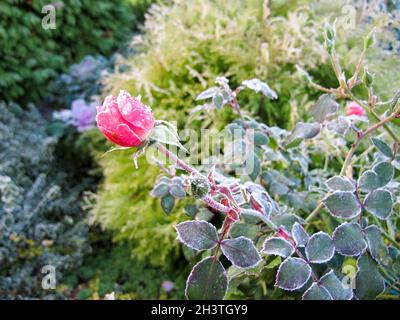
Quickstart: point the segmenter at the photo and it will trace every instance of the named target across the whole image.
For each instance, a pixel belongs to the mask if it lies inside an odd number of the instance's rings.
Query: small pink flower
[[[351,102],[349,103],[348,103],[345,109],[346,115],[349,116],[355,115],[356,116],[365,116],[365,111],[360,105],[355,102]]]
[[[120,146],[127,147],[136,147],[142,144],[148,137],[154,126],[154,118],[151,109],[147,106],[141,103],[139,99],[131,96],[128,92],[121,90],[118,97],[111,96],[107,96],[102,106],[97,107],[97,117],[96,115],[97,126],[107,139]]]

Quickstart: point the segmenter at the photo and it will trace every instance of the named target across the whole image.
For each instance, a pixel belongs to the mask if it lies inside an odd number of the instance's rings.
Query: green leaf
[[[261,171],[261,164],[260,160],[257,155],[253,154],[249,154],[248,158],[251,158],[248,160],[246,160],[245,166],[247,171],[249,169],[251,170],[248,174],[251,180],[255,181],[260,173]]]
[[[327,180],[325,183],[329,190],[334,191],[352,191],[354,192],[356,188],[355,183],[350,179],[344,176],[334,176]]]
[[[335,251],[335,246],[334,248],[333,242],[330,236],[324,232],[319,232],[312,235],[309,240],[306,246],[305,250],[308,261],[312,263],[318,263],[318,264],[327,262],[332,259]]]
[[[374,42],[374,38],[376,29],[375,26],[368,34],[364,39],[364,50],[368,49]]]
[[[320,123],[306,123],[300,122],[298,123],[297,123],[294,129],[287,139],[286,146],[286,148],[291,148],[296,146],[300,144],[302,140],[306,139],[310,139],[313,138],[319,134],[321,127]]]
[[[322,94],[318,99],[314,106],[310,109],[310,112],[313,117],[316,121],[321,123],[325,121],[328,117],[334,114],[338,111],[339,107],[338,103],[332,98],[330,94]]]
[[[174,206],[175,202],[174,197],[169,194],[167,194],[167,195],[161,198],[161,206],[164,212],[168,215],[172,210]]]
[[[361,206],[356,197],[352,192],[344,191],[337,191],[332,194],[326,197],[323,202],[329,211],[332,215],[338,218],[349,219],[353,218],[360,214],[361,210]]]
[[[336,228],[333,234],[333,240],[337,251],[341,254],[347,256],[357,256],[365,252],[367,245],[364,239],[364,236],[361,227],[356,223],[349,223],[345,222]]]
[[[308,234],[302,226],[297,222],[296,221],[293,225],[291,233],[294,240],[298,247],[304,247],[307,243],[309,240],[309,236]]]
[[[177,133],[173,128],[172,130],[172,126],[161,125],[157,125],[152,130],[150,138],[154,141],[165,144],[174,145],[180,148],[187,153],[189,152],[183,147],[184,146],[180,143],[179,138]]]
[[[273,269],[280,265],[282,261],[282,258],[280,256],[276,256],[278,257],[275,257],[269,262],[265,265],[265,268],[268,269]]]
[[[320,284],[326,289],[327,289],[331,296],[332,296],[333,300],[351,300],[353,296],[353,292],[351,287],[344,284],[338,279],[333,270],[331,270],[322,277],[320,279]]]
[[[379,272],[375,261],[366,253],[364,255],[360,256],[357,262],[358,271],[356,277],[356,282],[355,293],[358,298],[362,300],[369,300],[374,299],[385,290],[385,284],[383,278]]]
[[[249,80],[246,80],[242,82],[242,85],[258,93],[259,92],[261,91],[265,96],[271,99],[277,99],[277,94],[271,89],[270,88],[267,83],[263,82],[258,79],[253,79]]]
[[[224,98],[223,98],[222,94],[218,93],[216,93],[213,97],[212,101],[216,108],[219,110],[223,107],[224,102]]]
[[[233,239],[225,240],[221,242],[221,249],[223,253],[234,266],[241,268],[253,268],[261,262],[261,257],[258,251],[251,240],[247,238],[243,237]]]
[[[364,231],[366,240],[367,240],[368,248],[372,258],[380,264],[385,264],[387,263],[388,255],[388,250],[384,243],[382,238],[380,229],[375,225],[372,225],[367,227]]]
[[[191,248],[198,251],[212,249],[217,245],[219,240],[217,231],[215,227],[211,224],[205,221],[198,221],[195,220],[183,222],[175,226],[175,228],[178,234],[178,238],[182,243]]]
[[[277,273],[276,279],[275,286],[285,290],[292,291],[302,288],[308,281],[310,277],[312,272],[311,268],[306,261],[300,258],[294,258],[290,257],[285,260],[280,266]]]
[[[214,213],[209,210],[205,208],[203,208],[197,213],[196,218],[198,220],[210,221],[214,216]]]
[[[254,143],[259,146],[268,144],[269,140],[268,136],[265,134],[261,132],[255,132],[254,135]]]
[[[305,221],[301,219],[301,218],[293,214],[289,214],[283,213],[284,214],[279,214],[272,217],[271,220],[277,227],[282,227],[286,229],[287,230],[291,230],[293,226],[296,222],[301,223]]]
[[[202,100],[210,98],[214,96],[216,92],[218,92],[219,89],[216,87],[211,87],[201,93],[197,96],[196,100]]]
[[[378,218],[384,220],[388,218],[392,211],[393,201],[391,193],[389,191],[382,189],[372,191],[365,199],[364,204],[365,209],[369,212],[374,215]]]
[[[234,238],[238,237],[243,236],[247,238],[254,239],[257,235],[260,229],[258,225],[254,225],[246,223],[239,222],[235,222],[232,226],[229,232],[230,236]]]
[[[186,299],[197,300],[222,300],[225,296],[228,286],[228,278],[225,270],[220,261],[216,260],[214,257],[207,257],[196,264],[193,268],[187,280],[185,293]]]
[[[262,252],[269,255],[275,255],[280,256],[284,258],[286,258],[294,253],[294,248],[292,244],[288,241],[282,238],[276,237],[271,237],[264,242]]]
[[[324,287],[314,282],[307,291],[305,291],[302,297],[302,300],[333,300],[333,299],[328,290]]]
[[[186,197],[186,193],[183,187],[183,186],[176,184],[171,184],[169,191],[172,196],[176,198],[182,198]]]
[[[381,140],[377,138],[371,138],[371,139],[373,143],[381,153],[387,157],[392,158],[393,154],[391,147]]]
[[[377,174],[373,171],[372,170],[368,170],[363,173],[360,177],[358,181],[358,186],[363,190],[361,191],[369,192],[375,190],[379,188],[381,183],[379,178]]]
[[[151,192],[151,195],[158,198],[161,198],[168,194],[169,188],[168,184],[164,183],[160,183],[156,185]]]
[[[380,162],[373,167],[373,171],[377,174],[380,179],[380,187],[382,187],[386,185],[393,179],[394,175],[394,168],[391,164],[390,162]]]
[[[185,205],[184,207],[184,211],[186,215],[192,218],[197,214],[198,210],[198,206],[194,204],[188,204],[190,205]],[[205,219],[200,219],[203,220]]]

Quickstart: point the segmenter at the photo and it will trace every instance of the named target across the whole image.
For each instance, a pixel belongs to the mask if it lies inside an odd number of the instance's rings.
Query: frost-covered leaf
[[[291,230],[293,226],[296,222],[301,223],[305,222],[299,217],[293,214],[289,214],[283,213],[284,214],[279,214],[272,217],[271,220],[277,227],[282,227],[287,230]]]
[[[185,214],[190,217],[192,218],[197,214],[198,210],[198,206],[194,204],[187,204],[189,205],[185,205],[184,210]]]
[[[355,191],[355,183],[351,180],[348,178],[344,176],[335,176],[328,179],[325,183],[330,191]]]
[[[261,81],[258,79],[252,79],[250,80],[246,80],[242,82],[242,85],[258,93],[259,92],[261,91],[265,96],[271,99],[277,99],[278,96],[277,95],[266,83]]]
[[[163,210],[167,215],[171,212],[174,207],[175,203],[175,201],[174,197],[169,194],[167,194],[167,195],[161,198],[161,206]]]
[[[329,130],[335,132],[340,135],[345,136],[347,133],[351,125],[351,121],[346,117],[342,116],[339,116],[338,118],[329,122],[328,121],[327,128]]]
[[[357,263],[358,271],[356,277],[356,282],[355,293],[358,298],[362,300],[368,300],[375,299],[378,295],[384,291],[385,287],[384,279],[379,272],[375,261],[366,253],[359,257]]]
[[[391,158],[393,155],[393,153],[391,147],[381,140],[377,138],[371,138],[371,139],[373,143],[381,153],[387,157]]]
[[[220,91],[219,90],[217,87],[211,87],[201,93],[197,96],[196,100],[202,100],[210,98],[214,96],[216,92]]]
[[[297,222],[293,224],[293,225],[291,233],[294,240],[299,247],[304,247],[307,243],[309,239],[309,235],[308,234],[302,226],[302,225]]]
[[[217,93],[213,96],[212,101],[213,103],[218,110],[220,110],[223,106],[224,102],[224,98],[222,94],[221,93]]]
[[[182,149],[183,151],[188,152],[183,146],[180,142],[178,134],[172,126],[162,125],[156,125],[152,130],[151,135],[151,139],[160,143],[172,145],[174,145]]]
[[[255,132],[254,135],[254,143],[257,145],[264,145],[268,144],[269,140],[268,136],[261,132]]]
[[[375,225],[372,225],[367,227],[364,231],[366,240],[367,240],[368,248],[372,258],[376,260],[377,262],[381,264],[385,264],[387,260],[388,256],[388,250],[384,243],[382,238],[380,229]]]
[[[289,148],[294,147],[300,144],[302,140],[314,138],[316,136],[317,136],[320,131],[321,127],[320,123],[306,123],[301,122],[297,123],[294,129],[287,139],[286,148]]]
[[[292,244],[288,241],[282,238],[276,237],[271,237],[264,242],[262,252],[266,254],[273,255],[277,255],[282,257],[285,258],[292,255],[294,251],[294,248]]]
[[[257,235],[260,229],[258,225],[249,224],[247,223],[237,222],[232,225],[232,226],[229,232],[230,236],[234,238],[238,237],[243,236],[247,238],[254,239]]]
[[[308,281],[310,277],[312,272],[311,268],[306,261],[300,258],[295,258],[289,257],[281,264],[277,272],[275,286],[285,290],[293,291],[302,288]]]
[[[175,226],[175,228],[178,234],[178,239],[187,246],[193,249],[198,250],[205,250],[213,248],[218,244],[218,236],[216,228],[211,224],[205,221],[198,221],[195,220],[183,222]]]
[[[365,199],[364,204],[365,209],[369,212],[374,215],[378,218],[383,220],[388,218],[392,211],[393,201],[391,193],[389,191],[381,189],[372,191]]]
[[[348,219],[353,218],[360,214],[361,210],[361,206],[356,197],[352,192],[344,191],[337,191],[332,194],[326,197],[323,201],[325,205],[333,216],[340,218]]]
[[[312,235],[309,240],[306,246],[305,250],[308,261],[312,263],[324,263],[329,261],[333,257],[335,250],[332,239],[327,233],[323,232],[319,232]]]
[[[372,170],[368,170],[363,173],[360,177],[358,181],[358,186],[363,190],[361,191],[369,192],[373,190],[375,190],[379,188],[381,183],[379,178],[377,174],[373,171]]]
[[[314,106],[309,110],[311,114],[317,122],[324,122],[325,119],[334,114],[338,111],[339,107],[338,103],[328,94],[322,94],[318,99]]]
[[[317,284],[319,283],[314,282],[310,287],[310,288],[305,291],[302,297],[302,300],[333,300],[332,296],[331,295],[327,289],[321,285]]]
[[[351,300],[353,296],[353,292],[351,287],[343,283],[338,279],[333,270],[331,270],[322,277],[320,279],[320,284],[326,289],[327,289],[331,296],[332,296],[333,300]]]
[[[356,223],[349,223],[345,222],[336,228],[333,234],[333,239],[336,250],[343,255],[348,256],[357,256],[361,254],[365,251],[367,245],[364,239],[363,233],[361,227]]]
[[[186,195],[186,193],[183,187],[183,186],[176,184],[171,184],[169,191],[172,196],[176,198],[184,198]]]
[[[391,164],[390,162],[380,162],[373,167],[373,171],[377,174],[380,179],[380,187],[382,187],[386,185],[393,179],[394,175],[394,168]]]
[[[187,280],[185,294],[187,299],[196,300],[220,300],[224,298],[228,287],[228,278],[225,270],[220,261],[217,260],[213,257],[207,257],[196,264],[193,268]]]
[[[246,170],[249,170],[248,175],[251,179],[251,180],[255,181],[260,173],[261,171],[261,164],[260,160],[257,155],[253,153],[254,154],[249,154],[245,163]]]
[[[254,267],[261,261],[261,257],[258,251],[251,240],[242,236],[243,237],[221,241],[221,249],[224,254],[232,264],[240,268],[250,268]]]
[[[196,216],[196,220],[200,220],[209,221],[214,217],[214,213],[209,210],[205,208],[201,208],[197,214]]]
[[[168,194],[169,188],[168,184],[164,183],[160,183],[156,185],[155,185],[152,191],[151,190],[151,195],[155,197],[159,198],[163,197]]]

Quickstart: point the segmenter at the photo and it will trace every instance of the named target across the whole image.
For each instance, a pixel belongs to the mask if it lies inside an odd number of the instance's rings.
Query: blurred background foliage
[[[70,127],[49,119],[48,115],[54,110],[68,108],[74,99],[117,94],[122,88],[134,95],[141,95],[144,102],[152,106],[156,118],[176,122],[179,127],[207,127],[212,122],[190,122],[189,113],[196,106],[195,97],[212,84],[217,76],[228,76],[233,88],[244,80],[256,77],[266,81],[279,95],[279,100],[271,101],[250,92],[241,93],[240,102],[246,112],[268,124],[290,129],[297,120],[307,117],[307,111],[319,95],[297,74],[296,65],[308,71],[316,82],[328,86],[337,86],[323,44],[324,21],[339,18],[337,25],[339,42],[337,48],[347,76],[353,71],[360,52],[362,38],[376,25],[378,45],[367,54],[369,70],[377,73],[375,91],[385,99],[392,95],[393,83],[400,83],[398,26],[389,25],[388,11],[400,12],[394,1],[352,1],[357,7],[354,26],[349,29],[348,1],[274,0],[172,0],[166,1],[134,0],[106,1],[83,0],[57,1],[57,30],[44,30],[39,26],[42,18],[41,9],[46,1],[5,0],[0,3],[0,100],[8,101],[0,104],[0,298],[59,298],[98,299],[115,290],[120,299],[182,298],[184,282],[190,267],[184,260],[194,261],[195,254],[178,243],[173,225],[185,219],[184,201],[179,202],[168,217],[161,209],[159,200],[149,195],[159,173],[159,168],[147,164],[144,158],[139,161],[140,170],[135,170],[130,152],[125,151],[103,154],[111,147],[95,128],[80,135]],[[231,284],[230,298],[292,298],[273,288],[275,261],[267,261],[263,277]],[[45,264],[55,264],[59,272],[57,291],[41,290],[41,267]],[[233,118],[229,111],[223,111],[213,122],[214,127],[220,128]],[[317,221],[319,229],[329,229],[332,221],[323,218]],[[164,290],[164,281],[173,281],[174,289]],[[36,107],[26,102],[36,102]]]
[[[86,54],[101,54],[107,56],[120,47],[123,42],[129,39],[133,29],[142,19],[150,0],[126,0],[118,1],[118,5],[106,0],[78,0],[58,1],[52,2],[56,9],[56,29],[45,29],[41,27],[42,20],[45,14],[41,12],[43,7],[50,3],[45,0],[26,1],[22,0],[6,0],[0,2],[0,58],[0,96],[6,101],[33,102],[44,96],[47,83],[54,78],[70,64],[79,60]]]

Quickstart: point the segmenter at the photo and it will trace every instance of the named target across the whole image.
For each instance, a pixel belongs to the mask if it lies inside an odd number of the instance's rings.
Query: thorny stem
[[[157,143],[156,146],[160,152],[161,152],[168,158],[172,161],[176,163],[180,168],[194,175],[201,176],[203,177],[203,175],[195,169],[180,159],[173,153],[159,143]],[[249,216],[253,216],[257,217],[270,227],[272,229],[276,230],[277,226],[266,216],[255,210],[240,208],[236,208],[239,210],[239,214],[241,214]],[[222,213],[227,214],[233,209],[216,201],[209,195],[207,195],[201,199],[206,205],[215,210]]]
[[[397,110],[387,117],[381,120],[377,123],[372,126],[363,133],[357,136],[357,140],[353,143],[346,157],[339,175],[343,175],[346,173],[347,169],[351,162],[354,153],[362,140],[363,139],[382,126],[394,119],[400,114],[400,110]],[[317,206],[310,214],[307,218],[305,222],[309,222],[317,216],[320,211],[324,206],[322,199]]]

